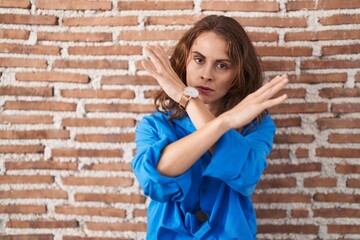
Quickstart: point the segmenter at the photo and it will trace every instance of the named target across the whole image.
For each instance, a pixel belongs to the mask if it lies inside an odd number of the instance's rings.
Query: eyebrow
[[[217,59],[216,62],[221,62],[225,61],[231,63],[233,62],[231,60],[227,58],[228,59]],[[197,54],[204,58],[206,58],[204,55],[197,51],[192,51],[193,54]]]

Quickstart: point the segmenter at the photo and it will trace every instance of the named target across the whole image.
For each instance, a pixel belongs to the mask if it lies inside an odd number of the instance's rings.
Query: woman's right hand
[[[174,101],[179,102],[184,89],[186,86],[181,80],[173,69],[169,60],[165,52],[162,47],[158,45],[156,46],[150,46],[146,45],[144,48],[145,54],[149,57],[151,61],[142,61],[142,64],[145,70],[153,77],[157,80],[159,84],[169,97],[173,99]]]
[[[282,75],[274,78],[256,91],[250,94],[246,97],[238,104],[233,108],[218,117],[222,118],[229,129],[239,129],[249,123],[260,114],[265,110],[270,108],[281,103],[287,99],[287,95],[284,94],[276,98],[271,99],[289,82],[287,75]]]

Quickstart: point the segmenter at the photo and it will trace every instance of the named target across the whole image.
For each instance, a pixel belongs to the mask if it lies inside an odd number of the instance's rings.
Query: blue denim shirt
[[[254,122],[245,127],[241,133],[235,130],[228,130],[217,142],[213,154],[207,152],[189,169],[184,173],[176,177],[168,177],[160,174],[156,169],[162,150],[171,143],[191,133],[196,130],[189,117],[169,122],[169,115],[157,112],[143,118],[136,128],[136,143],[137,149],[136,154],[132,161],[131,165],[145,195],[151,198],[148,210],[148,224],[147,239],[171,240],[176,239],[221,239],[225,240],[236,239],[256,239],[256,216],[250,196],[254,191],[263,171],[267,167],[266,159],[272,148],[275,126],[273,121],[269,115],[264,116],[261,122]],[[208,216],[207,221],[201,221],[194,215],[200,210]]]

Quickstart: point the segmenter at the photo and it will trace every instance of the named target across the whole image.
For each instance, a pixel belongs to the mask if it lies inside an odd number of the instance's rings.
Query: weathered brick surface
[[[291,83],[279,94],[286,93],[289,98],[286,102],[269,110],[277,127],[273,149],[268,157],[268,166],[252,197],[258,220],[258,239],[360,239],[360,191],[360,94],[360,30],[360,0],[273,0],[269,1],[241,0],[237,1],[183,0],[164,1],[96,0],[0,0],[0,235],[0,239],[15,240],[84,240],[145,239],[147,203],[131,169],[130,162],[135,153],[135,126],[143,116],[154,111],[151,98],[158,87],[156,80],[145,74],[141,62],[144,58],[142,46],[159,44],[170,50],[182,34],[197,20],[209,14],[226,14],[232,16],[243,25],[261,58],[266,81],[277,75],[288,74]]]

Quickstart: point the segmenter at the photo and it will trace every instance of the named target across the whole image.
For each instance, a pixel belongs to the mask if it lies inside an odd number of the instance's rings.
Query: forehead
[[[191,51],[197,51],[206,56],[213,56],[217,58],[228,58],[228,41],[222,36],[213,32],[204,32],[199,35],[195,40],[191,48]]]

